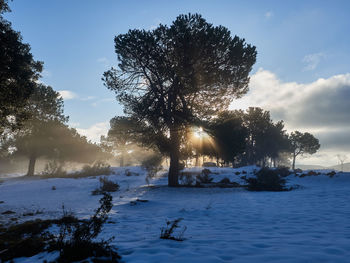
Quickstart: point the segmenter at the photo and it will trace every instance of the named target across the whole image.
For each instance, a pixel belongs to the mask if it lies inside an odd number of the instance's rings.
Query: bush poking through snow
[[[41,174],[41,176],[48,177],[67,177],[67,173],[64,169],[63,167],[63,163],[58,162],[55,160],[48,162],[45,166],[44,170]]]
[[[209,176],[211,172],[209,169],[203,169],[201,175],[197,175],[196,180],[197,178],[197,184],[208,184],[212,182],[213,180],[213,178]]]
[[[124,171],[125,176],[139,176],[139,173],[133,172],[132,173],[129,169],[125,169],[125,173]]]
[[[230,184],[231,183],[229,179],[229,178],[226,177],[224,178],[219,182],[222,184]]]
[[[60,227],[60,233],[57,239],[49,245],[49,251],[54,251],[58,250],[60,252],[59,256],[56,260],[56,262],[70,262],[81,261],[91,257],[92,262],[119,262],[120,257],[114,248],[108,245],[109,243],[114,237],[106,241],[104,240],[97,242],[93,240],[98,236],[102,229],[103,225],[108,220],[108,214],[112,207],[112,196],[105,192],[100,200],[100,207],[96,210],[94,215],[89,218],[91,219],[78,222],[69,220],[63,221]]]
[[[326,174],[326,175],[330,177],[330,178],[334,178],[332,177],[337,174],[336,173],[335,171],[332,171]]]
[[[291,190],[285,187],[286,180],[280,176],[278,172],[275,170],[267,168],[263,168],[255,174],[256,178],[241,178],[243,179],[248,183],[247,188],[248,190],[253,191],[284,191]]]
[[[293,173],[288,169],[290,168],[283,166],[281,166],[275,169],[276,173],[282,177],[286,177],[290,175],[291,174]]]
[[[110,165],[107,164],[103,162],[97,162],[92,165],[93,166],[87,165],[83,166],[82,170],[81,171],[74,174],[74,175],[79,177],[82,176],[91,177],[89,176],[108,175],[113,174],[113,172],[110,166]]]
[[[162,155],[155,153],[148,158],[143,161],[141,165],[143,169],[144,169],[147,171],[147,175],[145,179],[147,184],[149,184],[151,179],[155,177],[159,171],[161,171],[163,167],[161,166],[163,159]]]
[[[184,218],[179,218],[172,221],[166,221],[166,227],[162,227],[161,229],[161,233],[160,238],[163,239],[168,239],[178,241],[182,241],[184,240],[183,235],[187,228],[186,226],[181,229],[178,233],[177,235],[174,235],[175,230],[179,228],[179,224],[183,219]]]
[[[35,255],[47,251],[49,252],[58,251],[60,256],[52,262],[72,262],[85,260],[89,258],[93,262],[119,262],[120,257],[114,248],[108,245],[113,238],[106,241],[104,240],[98,242],[94,241],[101,231],[108,218],[108,213],[112,207],[112,197],[105,193],[100,200],[100,206],[89,220],[80,220],[63,209],[63,215],[61,219],[56,219],[28,221],[21,224],[17,224],[6,229],[0,229],[0,262],[10,261],[10,260],[21,257],[31,257]],[[60,231],[58,235],[54,235],[47,230],[51,225],[56,225],[60,227]]]
[[[192,186],[194,183],[195,182],[193,174],[189,172],[180,172],[179,177],[180,184],[186,186]]]
[[[110,180],[106,177],[99,177],[100,187],[92,191],[92,195],[98,195],[102,194],[106,192],[115,192],[119,190],[119,186],[118,183],[114,182]]]

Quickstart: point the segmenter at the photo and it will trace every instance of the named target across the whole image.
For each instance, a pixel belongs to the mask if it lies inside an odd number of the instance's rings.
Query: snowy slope
[[[148,187],[145,182],[145,173],[138,166],[129,168],[141,176],[124,176],[124,168],[115,168],[116,174],[109,177],[121,185],[120,191],[112,193],[114,206],[110,214],[110,223],[106,224],[101,237],[108,238],[115,235],[114,245],[119,248],[119,252],[125,262],[338,262],[349,262],[350,254],[350,173],[338,174],[332,178],[322,175],[299,178],[292,175],[288,177],[289,185],[298,184],[304,187],[288,192],[250,192],[240,188],[223,189],[219,188],[167,188],[167,178],[159,178],[152,181],[153,186]],[[12,218],[17,217],[19,222],[35,218],[58,217],[62,215],[61,208],[63,203],[68,210],[72,210],[80,217],[88,217],[98,205],[99,196],[92,196],[91,192],[99,185],[98,178],[83,178],[79,179],[47,179],[43,180],[25,179],[10,179],[0,184],[0,200],[5,202],[0,205],[0,219],[2,223],[7,222]],[[187,226],[183,242],[159,239],[160,228],[165,226],[166,219],[172,220],[177,218],[184,218],[179,226]],[[252,172],[254,166],[239,169],[225,168],[209,168],[214,172],[215,182],[227,176],[233,181],[240,181],[240,175],[235,175],[236,170]],[[30,217],[21,215],[28,212],[40,210],[44,213]],[[38,256],[31,259],[20,259],[15,262],[38,262]],[[6,210],[16,211],[14,215],[1,215]],[[130,202],[138,199],[148,200],[148,202]],[[57,190],[51,190],[54,185]]]

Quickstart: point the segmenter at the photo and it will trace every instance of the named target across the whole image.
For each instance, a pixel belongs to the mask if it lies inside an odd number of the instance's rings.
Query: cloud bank
[[[60,98],[61,96],[64,100],[68,100],[77,98],[77,94],[74,93],[74,92],[67,90],[61,90],[57,92],[60,94]]]
[[[232,109],[246,108],[250,106],[261,107],[266,110],[269,110],[274,120],[284,120],[289,133],[294,130],[307,131],[312,133],[320,140],[321,146],[320,157],[327,159],[327,162],[337,162],[335,156],[338,153],[350,153],[350,73],[340,75],[336,75],[326,79],[321,78],[311,83],[304,84],[293,82],[283,82],[273,73],[267,70],[259,69],[256,73],[251,76],[249,93],[241,99],[233,102],[231,106]],[[322,163],[321,158],[317,162]]]
[[[87,128],[76,128],[77,131],[82,135],[87,137],[87,139],[95,143],[101,142],[100,141],[101,134],[102,135],[107,135],[109,128],[109,122],[101,122],[99,123],[93,124],[93,125]]]

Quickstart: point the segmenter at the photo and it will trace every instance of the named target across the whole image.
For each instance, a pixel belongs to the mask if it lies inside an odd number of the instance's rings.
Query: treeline
[[[209,120],[197,121],[196,126],[185,127],[181,130],[180,161],[186,165],[189,161],[198,166],[200,157],[206,156],[214,159],[218,166],[232,166],[236,167],[255,164],[262,166],[290,166],[294,169],[296,156],[315,153],[320,147],[319,141],[312,134],[296,131],[289,134],[285,130],[283,121],[273,122],[269,112],[257,107],[251,107],[247,110],[221,111]],[[101,137],[101,143],[106,150],[114,154],[120,161],[122,167],[126,159],[130,159],[132,154],[136,152],[138,147],[147,147],[159,152],[163,157],[168,157],[171,150],[171,143],[167,137],[156,133],[146,125],[134,118],[122,116],[116,116],[110,122],[110,127],[107,137]]]
[[[91,163],[99,159],[105,159],[106,155],[98,145],[90,143],[86,138],[78,134],[76,130],[67,126],[68,117],[63,114],[63,100],[58,93],[52,87],[45,85],[40,82],[41,73],[43,69],[43,62],[34,60],[29,44],[24,43],[20,33],[12,29],[10,22],[3,18],[3,14],[10,11],[7,0],[0,0],[0,116],[0,150],[1,164],[17,164],[13,161],[24,157],[28,159],[28,166],[27,175],[34,175],[37,158],[43,157],[50,162],[55,162],[62,166],[67,162]]]

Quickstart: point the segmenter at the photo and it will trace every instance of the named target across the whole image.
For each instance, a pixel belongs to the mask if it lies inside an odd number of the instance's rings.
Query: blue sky
[[[169,24],[181,13],[199,13],[211,23],[228,27],[233,35],[245,38],[247,42],[256,46],[258,51],[257,62],[252,72],[252,87],[246,98],[233,104],[232,108],[252,106],[263,106],[270,111],[276,120],[283,117],[291,131],[295,129],[313,131],[322,138],[322,132],[330,130],[330,126],[308,125],[308,121],[301,123],[295,120],[296,116],[286,113],[286,109],[276,108],[270,97],[264,96],[266,90],[285,90],[282,102],[294,89],[302,94],[305,89],[309,91],[301,98],[312,99],[314,94],[322,93],[325,99],[330,93],[323,94],[323,90],[337,90],[338,97],[347,95],[350,66],[350,20],[348,16],[350,9],[350,1],[211,1],[207,0],[165,1],[72,0],[49,1],[45,0],[15,0],[9,3],[13,13],[4,15],[22,35],[25,42],[30,43],[35,59],[44,61],[43,83],[53,86],[54,90],[62,91],[65,99],[65,113],[70,116],[70,124],[93,140],[108,129],[108,122],[113,116],[122,114],[122,107],[114,100],[114,94],[104,87],[101,78],[104,71],[116,64],[113,39],[115,35],[126,33],[128,29],[151,29],[160,23]],[[346,153],[350,148],[341,149],[327,144],[330,138],[324,138],[325,147],[328,151],[328,157],[320,156],[307,160],[315,163],[333,156],[332,163],[336,162],[334,155],[336,151]],[[339,124],[345,130],[350,130],[350,126],[343,126],[345,121],[350,120],[346,107],[340,107],[339,113],[344,115]],[[343,76],[341,87],[336,86],[333,76]],[[317,82],[320,78],[328,80],[326,89]],[[343,133],[344,140],[350,139]],[[296,100],[290,110],[296,105]]]

